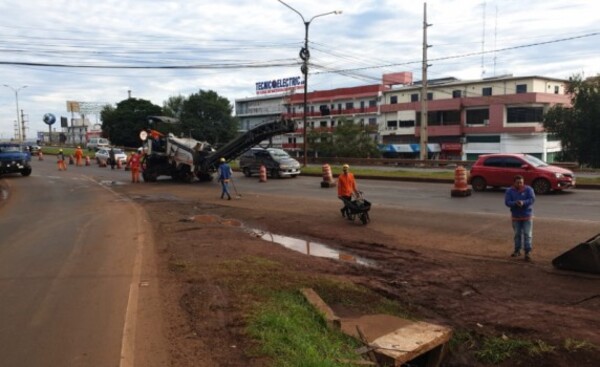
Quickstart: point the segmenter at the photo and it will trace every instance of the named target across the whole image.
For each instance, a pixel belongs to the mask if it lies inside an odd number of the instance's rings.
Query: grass
[[[355,310],[358,314],[384,313],[405,317],[409,314],[398,304],[368,289],[350,282],[318,276],[307,275],[303,272],[298,272],[281,263],[258,257],[248,256],[239,259],[225,261],[214,265],[209,269],[203,268],[196,271],[211,272],[220,285],[239,298],[237,305],[247,317],[247,332],[256,342],[257,347],[252,353],[256,356],[265,356],[271,358],[274,366],[305,366],[309,367],[352,366],[343,360],[360,360],[354,349],[360,346],[359,342],[336,330],[329,329],[323,318],[304,298],[298,290],[302,288],[313,288],[328,305],[343,305],[345,309]]]
[[[270,300],[263,304],[257,312],[250,317],[250,322],[247,330],[250,336],[260,342],[255,352],[262,356],[268,356],[272,361],[274,366],[328,367],[348,366],[345,360],[360,360],[354,349],[361,345],[358,341],[345,335],[338,331],[329,329],[326,325],[322,316],[315,312],[299,292],[283,292],[273,296]]]

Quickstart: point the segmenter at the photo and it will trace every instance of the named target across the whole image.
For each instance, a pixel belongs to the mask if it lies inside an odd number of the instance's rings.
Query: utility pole
[[[22,131],[21,138],[22,136],[22,141],[25,141],[26,139],[26,131],[25,116],[23,110],[21,110],[21,127]]]
[[[432,25],[427,23],[426,3],[424,3],[423,39],[423,49],[422,72],[421,102],[420,147],[420,159],[425,161],[428,157],[428,120],[427,75],[428,64],[427,63],[427,49],[430,47],[427,43],[427,28]]]

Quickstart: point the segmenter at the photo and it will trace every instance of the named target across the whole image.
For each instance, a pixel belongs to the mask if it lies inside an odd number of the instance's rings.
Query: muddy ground
[[[373,203],[370,222],[367,226],[343,219],[339,213],[339,202],[248,194],[230,201],[218,199],[218,189],[180,189],[159,184],[125,187],[120,189],[146,210],[153,226],[160,285],[172,366],[269,366],[269,361],[253,354],[253,343],[244,332],[246,312],[251,301],[242,284],[257,280],[236,272],[234,282],[226,273],[239,271],[235,265],[264,260],[283,266],[273,268],[273,277],[258,281],[291,283],[318,277],[342,280],[363,286],[400,304],[421,320],[450,326],[458,336],[444,366],[489,366],[476,358],[476,350],[483,337],[541,341],[547,352],[539,355],[524,353],[502,362],[501,366],[600,366],[600,352],[588,346],[600,344],[600,277],[555,271],[550,263],[555,256],[596,234],[598,229],[594,223],[537,219],[534,228],[533,263],[510,258],[512,232],[508,216],[488,215],[461,215],[430,211],[400,210]],[[370,267],[355,262],[309,256],[248,234],[250,229],[322,243],[340,251],[370,261]],[[339,313],[359,312],[331,305]]]

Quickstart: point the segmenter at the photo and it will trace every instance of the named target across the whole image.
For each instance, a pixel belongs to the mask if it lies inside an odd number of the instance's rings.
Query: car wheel
[[[22,176],[28,176],[32,173],[32,169],[30,168],[26,168],[22,170],[21,173]]]
[[[535,180],[532,185],[533,189],[536,194],[545,194],[549,193],[551,189],[551,185],[549,181],[545,179],[539,179]]]
[[[277,169],[272,169],[271,172],[271,177],[274,178],[278,178],[280,177],[279,172],[279,170]]]
[[[474,177],[471,182],[471,185],[474,191],[483,191],[486,189],[487,185],[487,184],[484,178],[477,176],[479,177]]]
[[[246,168],[243,168],[243,174],[247,177],[251,177],[251,172],[249,168],[248,167],[244,167]]]

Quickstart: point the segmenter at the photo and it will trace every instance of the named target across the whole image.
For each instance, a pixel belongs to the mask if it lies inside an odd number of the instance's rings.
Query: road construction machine
[[[281,119],[261,124],[247,131],[218,149],[214,149],[208,142],[182,137],[177,137],[171,133],[165,134],[153,129],[144,130],[140,132],[140,138],[143,142],[141,150],[143,154],[142,163],[142,176],[144,181],[151,182],[156,181],[159,176],[168,176],[183,182],[191,182],[196,178],[201,181],[208,181],[212,179],[212,174],[217,170],[220,158],[230,161],[236,158],[252,147],[276,135],[292,132],[295,130],[295,122]],[[159,116],[149,116],[149,121],[168,123],[174,123],[178,120],[169,117]]]

